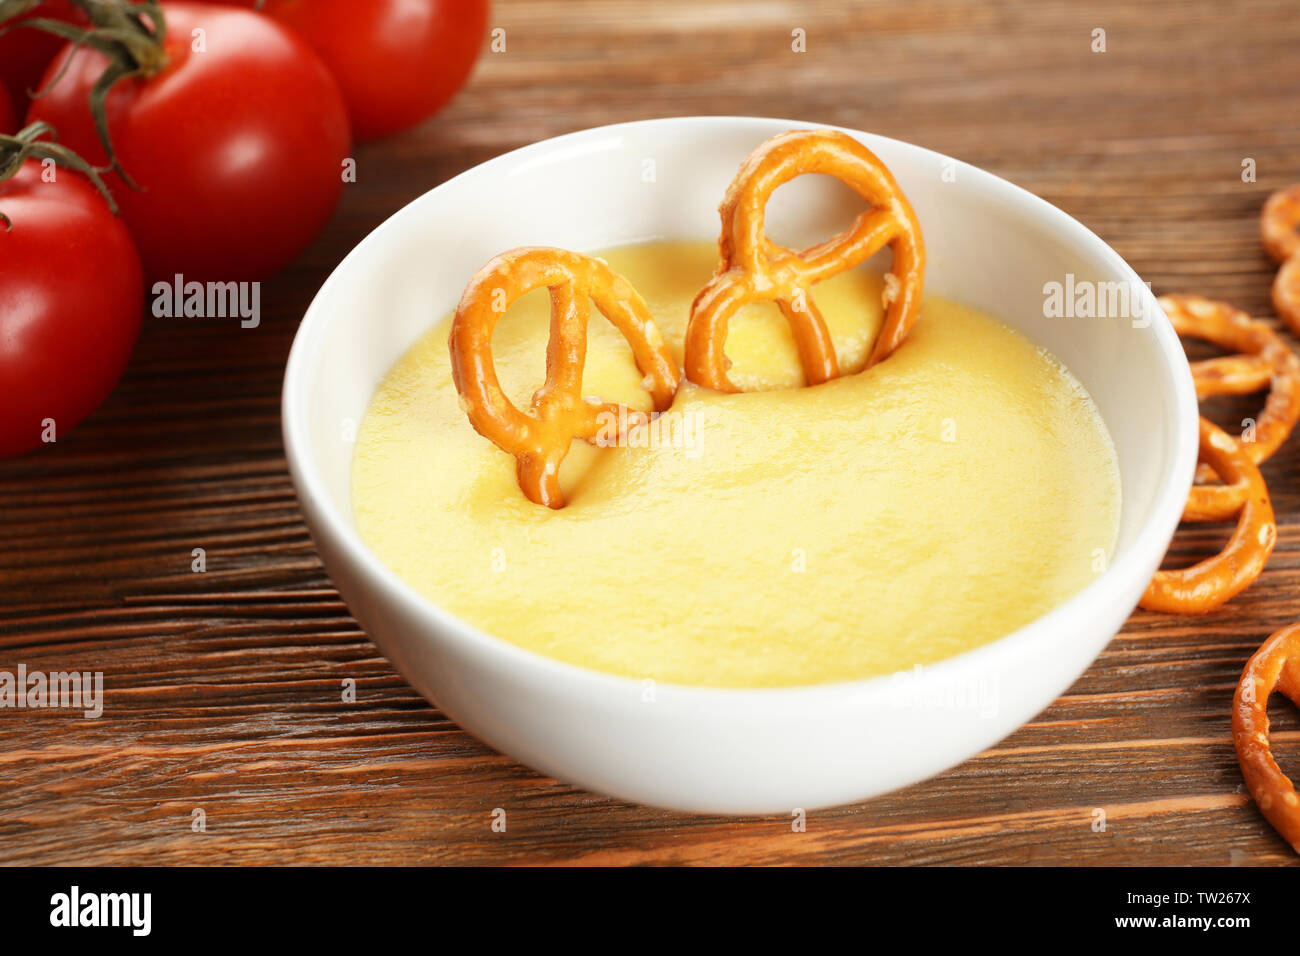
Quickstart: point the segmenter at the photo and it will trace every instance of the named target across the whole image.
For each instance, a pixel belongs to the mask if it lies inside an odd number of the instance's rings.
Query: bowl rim
[[[957,179],[1046,220],[1045,227],[1072,243],[1096,245],[1099,258],[1142,291],[1145,312],[1172,385],[1176,421],[1173,454],[1157,498],[1148,509],[1131,544],[1092,581],[1056,607],[1008,633],[979,646],[908,671],[822,683],[757,687],[725,687],[654,680],[656,699],[662,703],[718,704],[733,709],[738,703],[764,708],[799,706],[816,697],[825,703],[863,699],[885,692],[900,674],[916,674],[922,684],[945,684],[964,673],[998,672],[1001,660],[1017,658],[1026,646],[1069,632],[1066,622],[1087,615],[1088,607],[1117,602],[1134,577],[1159,562],[1180,519],[1197,462],[1199,412],[1192,378],[1180,341],[1150,288],[1111,246],[1065,211],[1004,178],[926,147],[848,127],[769,117],[734,115],[698,115],[637,120],[587,128],[536,141],[479,163],[416,197],[383,220],[341,260],[315,294],[297,329],[287,362],[282,392],[282,432],[287,464],[312,535],[328,534],[372,592],[435,627],[442,641],[452,641],[458,651],[519,672],[532,671],[538,679],[567,682],[567,692],[639,698],[645,679],[601,671],[546,656],[485,631],[451,613],[407,584],[370,549],[330,495],[310,453],[309,405],[305,385],[319,358],[330,327],[330,314],[324,304],[363,249],[382,243],[396,223],[442,192],[582,140],[648,127],[697,128],[722,126],[753,128],[758,141],[785,129],[837,129],[861,140],[887,142],[941,163],[954,162],[963,174]]]

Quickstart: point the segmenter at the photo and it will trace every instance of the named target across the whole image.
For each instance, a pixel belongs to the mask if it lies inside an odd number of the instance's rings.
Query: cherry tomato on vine
[[[59,37],[33,29],[14,27],[14,23],[38,17],[72,23],[86,23],[86,17],[67,0],[43,0],[35,9],[12,19],[7,32],[0,34],[0,79],[12,99],[16,116],[21,115],[29,100],[30,93],[38,89],[41,78],[50,63],[66,42]]]
[[[108,94],[105,111],[111,144],[120,168],[140,189],[133,189],[116,174],[105,176],[130,229],[150,280],[183,275],[187,280],[248,281],[268,276],[289,263],[321,231],[338,199],[350,145],[347,111],[335,80],[307,43],[283,25],[250,11],[206,4],[162,3],[166,39],[157,43],[158,27],[125,64],[144,74],[117,81]],[[55,80],[63,55],[46,70],[47,93],[32,103],[27,121],[43,120],[55,127],[62,142],[93,163],[107,163],[89,103],[92,88],[110,61],[104,53],[82,46],[72,52],[62,76]]]
[[[14,132],[14,114],[11,105],[9,95],[4,89],[0,89],[0,134]]]
[[[465,83],[482,50],[487,30],[490,3],[484,0],[264,0],[262,12],[299,32],[317,51],[340,83],[357,139],[366,140],[386,136],[417,124],[444,107]],[[225,0],[253,7],[257,0]]]
[[[102,403],[122,375],[140,330],[144,291],[139,260],[125,225],[113,215],[106,201],[86,179],[67,169],[47,169],[38,160],[28,159],[13,177],[0,183],[0,209],[13,223],[7,232],[0,223],[0,457],[17,454],[63,435]]]

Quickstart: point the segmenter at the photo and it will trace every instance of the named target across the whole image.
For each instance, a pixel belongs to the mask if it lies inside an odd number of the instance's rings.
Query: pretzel
[[[1272,303],[1277,314],[1296,335],[1300,335],[1300,253],[1288,259],[1278,270],[1272,288]]]
[[[1275,688],[1300,707],[1300,625],[1292,625],[1273,634],[1247,663],[1234,695],[1232,721],[1234,743],[1245,782],[1265,818],[1296,851],[1300,853],[1300,799],[1292,782],[1279,768],[1270,750],[1267,702]]]
[[[1285,441],[1300,415],[1300,360],[1270,326],[1254,320],[1228,304],[1190,295],[1165,295],[1158,300],[1179,335],[1203,339],[1240,353],[1192,363],[1191,367],[1199,400],[1221,395],[1245,395],[1272,386],[1266,404],[1255,426],[1254,441],[1242,443],[1245,452],[1257,466],[1269,458]],[[1188,520],[1224,520],[1237,513],[1249,492],[1245,483],[1196,484],[1189,495]],[[1199,482],[1212,481],[1214,470],[1203,464],[1196,475]]]
[[[1205,418],[1200,418],[1200,458],[1231,484],[1241,484],[1245,489],[1245,497],[1237,512],[1237,526],[1230,540],[1221,553],[1184,569],[1168,571],[1157,571],[1139,603],[1144,608],[1172,613],[1199,614],[1212,610],[1239,594],[1259,576],[1276,542],[1276,524],[1267,489],[1257,468],[1241,444]],[[1183,516],[1186,521],[1214,520],[1194,513],[1190,505]]]
[[[840,375],[834,345],[810,291],[813,285],[862,263],[886,245],[893,247],[892,279],[887,279],[885,322],[866,361],[867,368],[888,356],[908,334],[920,308],[924,274],[925,250],[917,217],[890,172],[871,151],[847,134],[826,130],[787,132],[767,140],[746,159],[729,186],[720,209],[722,228],[719,242],[721,262],[714,276],[693,301],[685,342],[685,369],[688,380],[727,393],[741,390],[728,378],[725,342],[729,320],[743,305],[774,300],[791,326],[807,385],[820,384]],[[849,229],[819,244],[797,252],[772,243],[765,234],[765,208],[774,190],[804,173],[821,173],[839,177],[872,205]]]
[[[639,293],[603,261],[560,249],[526,246],[494,257],[470,280],[453,319],[449,341],[453,378],[474,430],[516,458],[518,483],[529,500],[557,510],[566,504],[558,478],[559,467],[575,437],[593,442],[598,434],[611,441],[620,437],[619,429],[646,417],[619,404],[590,402],[581,395],[590,299],[628,340],[656,410],[661,412],[671,404],[680,383],[680,374]],[[491,353],[491,336],[498,320],[514,300],[543,285],[550,289],[551,313],[545,383],[534,393],[530,413],[521,412],[506,396],[499,383]]]
[[[1268,254],[1279,264],[1285,263],[1300,250],[1300,184],[1280,189],[1271,195],[1264,205],[1261,216],[1261,238]]]

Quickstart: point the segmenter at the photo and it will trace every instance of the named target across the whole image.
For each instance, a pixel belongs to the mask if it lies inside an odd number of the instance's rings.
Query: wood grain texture
[[[1296,864],[1245,794],[1230,740],[1229,703],[1243,663],[1269,633],[1300,618],[1300,442],[1292,441],[1265,468],[1281,523],[1278,548],[1258,585],[1221,611],[1189,620],[1140,611],[1071,689],[1032,722],[987,752],[932,780],[864,804],[811,814],[804,834],[783,817],[732,820],[669,814],[620,803],[547,780],[476,742],[411,691],[361,632],[323,573],[296,505],[279,438],[280,377],[298,318],[329,270],[376,224],[418,194],[482,160],[540,138],[607,122],[696,113],[776,115],[867,129],[947,152],[1012,180],[1070,212],[1114,245],[1158,291],[1199,291],[1268,318],[1272,267],[1257,241],[1257,211],[1271,189],[1300,179],[1300,23],[1293,0],[1124,3],[806,2],[497,0],[492,23],[507,30],[507,52],[485,55],[470,86],[441,117],[404,136],[358,149],[359,173],[324,236],[291,268],[263,287],[263,325],[248,331],[229,321],[150,319],[125,381],[99,413],[54,446],[0,465],[0,668],[103,670],[108,706],[98,721],[58,711],[0,711],[0,863],[791,863]],[[1180,531],[1170,561],[1197,559],[1226,540],[1227,528],[1197,526]],[[1300,774],[1300,723],[1291,707],[1275,707],[1278,760]],[[1258,403],[1216,404],[1216,418],[1229,426]],[[1090,52],[1091,30],[1107,30],[1107,53]],[[207,572],[191,573],[191,550],[206,548]],[[807,30],[807,53],[791,53],[793,28]],[[357,703],[341,703],[343,679],[357,680]],[[490,812],[507,810],[507,832],[492,833]],[[1244,158],[1256,160],[1259,182],[1242,183]],[[1107,832],[1093,832],[1094,808],[1106,809]],[[191,832],[194,809],[206,812],[207,832]]]

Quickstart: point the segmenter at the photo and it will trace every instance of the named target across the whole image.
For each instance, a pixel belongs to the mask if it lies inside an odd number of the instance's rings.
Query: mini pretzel
[[[1232,722],[1234,742],[1244,779],[1262,814],[1279,833],[1296,851],[1300,853],[1300,799],[1292,782],[1279,768],[1270,750],[1267,702],[1275,688],[1300,707],[1300,625],[1292,625],[1272,635],[1246,665],[1234,696]]]
[[[1184,569],[1157,572],[1140,601],[1141,607],[1170,613],[1201,614],[1214,609],[1240,593],[1259,576],[1276,542],[1276,524],[1267,489],[1257,468],[1239,442],[1204,418],[1200,418],[1200,459],[1208,464],[1230,484],[1241,484],[1245,490],[1244,502],[1238,507],[1236,529],[1222,553]],[[1183,516],[1186,521],[1214,520],[1194,512],[1189,504]]]
[[[512,250],[493,259],[470,280],[453,319],[449,342],[454,381],[476,431],[516,458],[518,483],[530,501],[557,509],[565,504],[558,478],[559,467],[575,437],[592,442],[603,429],[605,438],[618,438],[621,425],[645,417],[618,404],[588,402],[581,393],[586,350],[589,298],[629,342],[658,412],[670,406],[680,382],[680,374],[642,298],[629,283],[600,260],[559,249],[535,247]],[[534,394],[530,413],[521,412],[500,388],[491,353],[491,336],[500,317],[518,297],[543,285],[550,289],[551,312],[546,381]]]
[[[807,385],[818,384],[840,375],[834,345],[811,294],[811,286],[862,263],[888,244],[893,252],[885,321],[868,358],[867,367],[887,357],[907,335],[920,309],[926,252],[917,218],[891,173],[870,150],[845,133],[826,131],[790,131],[767,140],[745,160],[729,187],[721,207],[720,268],[693,301],[685,342],[685,370],[689,380],[723,392],[740,391],[728,376],[725,342],[729,320],[741,307],[754,302],[775,301],[791,326]],[[765,236],[765,207],[775,189],[806,172],[828,174],[841,179],[872,205],[847,231],[799,252],[777,245]]]
[[[1261,218],[1261,237],[1266,250],[1278,264],[1284,263],[1300,251],[1300,185],[1293,185],[1273,193],[1263,206]]]
[[[1296,335],[1300,335],[1300,253],[1288,259],[1278,270],[1272,288],[1272,303],[1278,315]]]
[[[1249,394],[1271,385],[1270,394],[1255,426],[1255,441],[1242,443],[1245,452],[1256,465],[1268,459],[1287,438],[1300,415],[1300,360],[1273,329],[1227,304],[1191,295],[1166,295],[1158,300],[1179,335],[1203,339],[1240,353],[1191,363],[1198,398]],[[1192,488],[1188,503],[1189,520],[1224,520],[1237,513],[1249,492],[1245,484],[1198,484]],[[1196,477],[1206,483],[1214,478],[1213,470],[1203,464]]]

